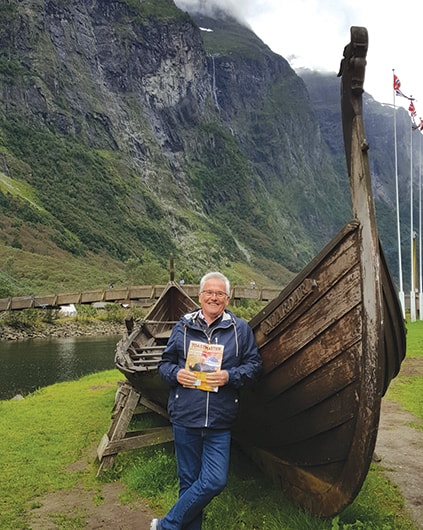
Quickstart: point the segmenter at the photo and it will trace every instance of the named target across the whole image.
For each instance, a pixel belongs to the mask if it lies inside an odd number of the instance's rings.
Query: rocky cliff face
[[[205,102],[210,93],[210,84],[200,35],[192,20],[181,13],[169,1],[169,18],[149,16],[137,11],[130,2],[114,1],[73,1],[67,2],[21,2],[16,14],[16,34],[11,52],[25,69],[22,79],[27,82],[17,84],[12,79],[13,90],[3,95],[5,113],[17,106],[21,115],[29,115],[59,133],[72,136],[92,148],[117,150],[129,153],[135,165],[151,162],[148,152],[149,141],[176,152],[180,146],[166,118],[166,110],[170,108],[175,116],[186,117],[193,123],[196,116],[204,112]]]
[[[30,191],[2,195],[1,202],[4,225],[13,210],[23,223],[4,239],[8,244],[26,251],[48,252],[38,241],[32,223],[51,243],[49,247],[74,256],[108,256],[122,264],[132,257],[153,260],[165,270],[170,251],[188,274],[196,275],[211,267],[223,268],[241,262],[252,271],[260,271],[279,284],[287,278],[286,268],[298,271],[349,217],[348,185],[335,171],[303,82],[282,58],[272,53],[252,32],[226,17],[218,21],[181,12],[171,0],[68,0],[12,0],[1,6],[0,31],[0,148],[3,155],[3,176],[30,186]]]
[[[402,262],[405,284],[409,286],[410,267],[410,155],[412,142],[413,169],[415,226],[417,227],[419,172],[420,149],[419,132],[412,130],[410,117],[406,110],[401,107],[394,110],[392,105],[382,104],[374,100],[371,94],[363,93],[363,114],[367,138],[370,146],[369,159],[378,221],[379,235],[393,275],[397,282],[399,269],[398,250],[395,153],[394,130],[394,111],[395,113],[397,144],[397,165],[400,231],[402,247]],[[300,71],[299,74],[305,82],[312,101],[323,137],[330,150],[332,160],[340,175],[345,165],[344,145],[342,140],[341,115],[339,100],[339,83],[335,75],[328,75],[310,71]]]

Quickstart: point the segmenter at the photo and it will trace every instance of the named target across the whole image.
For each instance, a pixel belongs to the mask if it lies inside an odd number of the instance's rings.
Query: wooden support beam
[[[103,446],[101,459],[108,456],[116,456],[119,452],[132,450],[143,447],[165,443],[173,440],[173,432],[171,426],[167,427],[151,428],[144,431],[136,431],[126,434],[124,438],[117,440],[109,440],[106,434],[103,438],[107,437],[107,445]]]
[[[115,458],[119,452],[126,451],[148,446],[160,444],[174,440],[171,426],[152,428],[139,431],[128,431],[128,427],[134,415],[140,412],[140,406],[144,408],[159,414],[167,418],[167,413],[150,401],[142,397],[140,393],[127,381],[118,383],[118,390],[116,394],[114,407],[112,413],[112,420],[108,432],[104,434],[97,449],[97,455],[100,465],[97,474],[98,477],[103,470],[112,468]]]

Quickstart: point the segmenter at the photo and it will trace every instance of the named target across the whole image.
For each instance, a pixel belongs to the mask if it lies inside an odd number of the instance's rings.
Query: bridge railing
[[[48,308],[57,308],[64,305],[75,304],[92,304],[98,302],[104,302],[125,303],[138,302],[148,304],[159,298],[166,285],[146,285],[144,286],[135,286],[123,288],[118,287],[77,292],[46,295],[33,295],[3,298],[0,299],[0,311],[21,310],[31,308],[43,309]],[[267,302],[277,297],[281,290],[280,288],[262,287],[264,288],[245,286],[233,286],[231,292],[231,301],[246,299],[254,299]],[[199,289],[199,285],[195,284],[186,284],[180,287],[191,297],[195,299],[198,295]]]

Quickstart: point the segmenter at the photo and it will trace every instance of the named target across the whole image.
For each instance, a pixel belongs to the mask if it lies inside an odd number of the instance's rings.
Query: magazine
[[[199,341],[190,341],[186,362],[186,368],[196,374],[197,380],[193,386],[189,386],[189,388],[195,388],[200,390],[216,392],[218,391],[218,386],[212,386],[206,383],[206,377],[208,373],[220,370],[223,356],[224,345],[203,343]]]

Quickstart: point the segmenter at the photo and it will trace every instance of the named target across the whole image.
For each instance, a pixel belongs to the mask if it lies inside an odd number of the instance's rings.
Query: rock
[[[43,328],[35,330],[31,328],[17,330],[7,326],[3,326],[0,337],[0,341],[13,341],[34,339],[41,338],[40,339],[82,336],[113,335],[117,335],[124,334],[126,329],[124,323],[101,321],[84,321],[86,322],[68,320],[64,322],[56,322],[52,324],[45,324]]]

